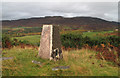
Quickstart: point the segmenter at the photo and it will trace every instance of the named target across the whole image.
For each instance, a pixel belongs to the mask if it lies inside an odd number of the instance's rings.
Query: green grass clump
[[[118,76],[118,67],[114,67],[109,64],[108,63],[107,61],[103,60],[96,59],[95,55],[96,53],[92,51],[85,49],[69,51],[63,51],[63,60],[58,61],[56,62],[45,59],[42,59],[35,56],[39,53],[38,52],[36,49],[23,49],[16,47],[15,47],[11,49],[4,49],[2,53],[3,57],[13,57],[13,59],[3,60],[2,68],[3,72],[2,71],[3,76]],[[58,66],[70,66],[70,68],[69,69],[54,71],[52,71],[52,68]],[[41,62],[41,65],[32,63],[32,59],[33,60]]]

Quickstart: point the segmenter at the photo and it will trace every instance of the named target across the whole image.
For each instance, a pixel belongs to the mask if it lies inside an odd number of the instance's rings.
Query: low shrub
[[[12,41],[9,35],[3,34],[2,37],[2,48],[11,48],[12,46]]]
[[[87,36],[86,37],[82,37],[82,35],[80,34],[71,33],[67,33],[65,34],[61,34],[61,38],[62,46],[64,46],[66,48],[81,48],[82,46],[87,44],[88,45],[91,47],[98,45],[96,46],[103,46],[101,45],[108,46],[109,42],[111,46],[112,45],[116,47],[119,47],[120,45],[120,37],[116,36],[102,37],[97,38],[93,39]]]
[[[107,40],[107,42],[116,47],[119,47],[120,45],[120,36],[111,36],[106,38]]]
[[[62,45],[66,48],[70,48],[68,47],[73,48],[81,48],[83,44],[83,38],[81,34],[73,34],[69,33],[71,34],[63,34],[61,35],[61,39]]]

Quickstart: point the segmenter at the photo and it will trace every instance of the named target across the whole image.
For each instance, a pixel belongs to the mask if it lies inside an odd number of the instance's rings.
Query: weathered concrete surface
[[[50,57],[51,48],[53,47],[51,45],[52,41],[51,43],[52,37],[51,33],[52,35],[52,25],[43,25],[42,34],[41,34],[40,47],[39,54],[38,55],[42,58],[44,58],[49,59]]]
[[[62,57],[61,44],[61,43],[59,31],[59,27],[58,26],[48,25],[43,25],[42,33],[41,36],[40,45],[40,49],[38,55],[39,56],[42,58],[47,59],[56,59],[57,60],[61,55]]]

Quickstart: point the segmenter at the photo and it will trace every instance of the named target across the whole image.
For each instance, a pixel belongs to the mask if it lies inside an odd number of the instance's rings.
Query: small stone
[[[3,60],[13,59],[13,57],[2,57],[2,61]]]
[[[58,66],[51,69],[54,71],[57,70],[67,69],[71,67],[67,66]]]
[[[40,64],[42,63],[32,60],[32,63],[39,64]]]

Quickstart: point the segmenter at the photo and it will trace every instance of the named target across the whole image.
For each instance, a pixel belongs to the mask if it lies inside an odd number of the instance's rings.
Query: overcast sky
[[[59,16],[70,17],[83,16],[87,16],[96,17],[111,21],[118,21],[118,2],[3,2],[2,5],[2,20],[11,20],[27,18],[36,17],[53,16]]]

